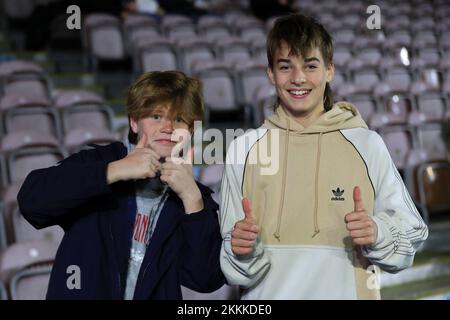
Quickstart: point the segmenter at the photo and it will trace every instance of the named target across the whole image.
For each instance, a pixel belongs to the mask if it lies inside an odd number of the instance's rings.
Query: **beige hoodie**
[[[278,211],[278,215],[277,228],[274,234],[275,238],[280,238],[280,227],[286,191],[286,177],[288,165],[289,153],[294,151],[289,149],[291,137],[293,139],[317,141],[316,150],[307,150],[316,154],[314,169],[315,169],[314,182],[315,189],[314,196],[314,231],[313,236],[317,235],[320,231],[317,219],[318,201],[318,192],[320,167],[320,163],[323,135],[329,133],[337,133],[338,130],[356,128],[368,128],[358,111],[351,103],[345,102],[337,102],[330,111],[323,114],[313,123],[306,128],[299,123],[288,116],[283,108],[278,107],[274,115],[270,117],[264,122],[264,126],[268,129],[279,129],[284,130],[284,150],[279,151],[284,152],[283,161],[281,167],[282,172],[281,189],[281,196]],[[292,164],[297,167],[300,164]],[[280,141],[280,147],[283,143]],[[307,168],[308,171],[313,168]],[[295,146],[296,143],[291,141]]]

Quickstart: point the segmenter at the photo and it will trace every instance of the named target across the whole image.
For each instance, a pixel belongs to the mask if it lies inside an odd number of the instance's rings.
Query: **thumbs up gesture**
[[[346,226],[352,239],[354,244],[361,245],[372,246],[375,242],[377,238],[377,226],[373,219],[369,216],[364,208],[361,198],[361,192],[359,186],[355,186],[353,191],[354,211],[347,214],[345,217]]]
[[[147,137],[145,133],[143,133],[138,142],[135,149],[128,153],[126,157],[109,163],[107,167],[107,181],[109,185],[118,181],[122,181],[136,179],[142,179],[154,177],[161,167],[158,154],[147,146]]]
[[[250,202],[246,197],[242,201],[243,208],[244,210],[245,218],[239,221],[235,224],[234,229],[231,235],[231,240],[232,250],[235,255],[246,255],[252,252],[254,247],[255,242],[260,228],[256,224],[256,220],[254,216],[250,207]]]

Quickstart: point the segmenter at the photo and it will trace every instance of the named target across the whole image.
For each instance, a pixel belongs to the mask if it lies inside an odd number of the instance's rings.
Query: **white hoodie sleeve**
[[[394,273],[411,266],[417,249],[421,246],[428,236],[428,229],[416,208],[399,174],[381,137],[375,132],[362,129],[353,129],[343,133],[357,148],[366,164],[375,192],[374,213],[373,217],[378,229],[378,234],[375,244],[370,247],[364,246],[362,252],[370,261],[386,271]],[[359,130],[364,130],[364,134]]]
[[[232,142],[228,150],[221,188],[222,199],[220,209],[220,216],[221,232],[223,239],[220,260],[222,270],[230,285],[240,285],[241,287],[248,288],[258,283],[270,268],[270,263],[259,237],[256,242],[254,250],[251,254],[243,256],[237,256],[232,252],[231,243],[231,233],[234,229],[236,222],[245,218],[242,203],[243,196],[242,191],[242,186],[246,156],[249,148],[241,147],[239,141],[244,141],[239,138]]]

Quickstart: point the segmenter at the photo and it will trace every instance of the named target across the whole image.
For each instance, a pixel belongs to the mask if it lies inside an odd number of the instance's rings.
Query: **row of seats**
[[[382,15],[390,18],[392,17],[405,15],[414,18],[420,18],[427,15],[432,15],[438,18],[443,18],[447,16],[450,11],[449,5],[447,0],[435,0],[431,1],[413,0],[404,1],[388,0],[377,1],[376,5],[380,7]],[[365,13],[368,6],[372,4],[370,1],[348,0],[327,1],[315,0],[296,0],[294,3],[294,7],[307,11],[328,14],[344,15],[346,14]]]
[[[59,141],[70,139],[70,133],[79,128],[93,129],[101,129],[112,132],[113,130],[113,110],[101,99],[97,99],[95,94],[89,92],[77,91],[60,92],[53,103],[47,99],[32,95],[27,93],[23,94],[6,94],[0,101],[0,117],[2,126],[0,135],[6,135],[14,132],[31,130],[53,136]],[[90,97],[84,96],[92,96],[96,100],[89,100]]]
[[[160,68],[170,69],[165,64],[175,65],[185,72],[190,73],[192,59],[214,58],[230,63],[236,58],[245,59],[249,58],[260,59],[264,63],[265,55],[265,44],[266,30],[261,21],[249,16],[238,16],[235,25],[245,25],[248,30],[248,36],[239,33],[239,38],[228,30],[225,18],[217,16],[207,16],[200,18],[199,27],[205,34],[197,33],[193,24],[188,17],[176,16],[169,20],[163,20],[160,25],[148,16],[129,16],[124,23],[124,36],[122,36],[120,20],[113,16],[94,14],[86,18],[86,28],[83,35],[85,51],[89,53],[93,59],[124,59],[129,54],[133,59],[136,72],[151,70],[151,66],[142,65],[143,56],[146,51],[153,50],[170,56]],[[353,28],[341,29],[334,27],[331,28],[336,48],[342,47],[355,51],[365,49],[369,45],[374,50],[379,49],[377,60],[386,55],[386,51],[394,52],[402,47],[408,47],[418,59],[423,57],[428,64],[428,58],[435,60],[441,56],[445,56],[448,52],[448,29],[437,37],[432,31],[423,31],[414,33],[414,38],[408,30],[398,30],[394,33],[390,34],[383,31],[358,31]],[[362,58],[367,57],[370,61],[374,56],[372,52],[371,56],[363,53]],[[172,33],[159,31],[167,28],[171,26]],[[234,51],[241,51],[240,55],[234,55]],[[193,54],[201,49],[202,54]],[[274,18],[268,22],[273,23]],[[375,65],[378,61],[372,61]],[[165,21],[171,22],[164,24]]]
[[[3,300],[9,299],[16,300],[41,300],[45,298],[53,261],[59,244],[45,239],[40,241],[33,241],[13,244],[0,252],[0,298]]]
[[[376,129],[386,125],[395,124],[407,124],[411,126],[419,126],[426,123],[438,123],[450,116],[449,99],[445,96],[439,93],[426,92],[419,95],[404,95],[393,93],[387,94],[379,97],[363,93],[347,93],[343,95],[337,95],[337,100],[344,100],[349,101],[355,104],[365,120],[371,127]]]

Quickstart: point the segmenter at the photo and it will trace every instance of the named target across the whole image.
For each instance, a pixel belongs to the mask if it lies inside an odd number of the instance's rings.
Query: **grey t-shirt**
[[[162,184],[158,177],[150,179],[138,180],[135,182],[136,190],[136,199],[137,209],[135,222],[132,237],[132,244],[131,248],[127,275],[127,279],[124,299],[129,301],[133,299],[137,279],[146,250],[155,228],[159,215],[168,195],[166,186]]]

